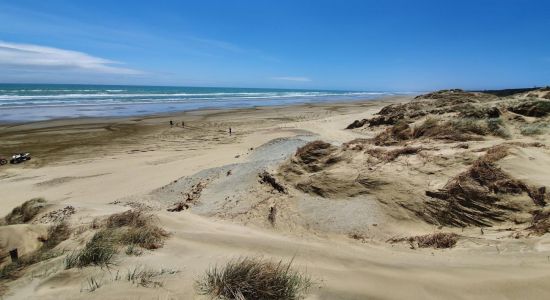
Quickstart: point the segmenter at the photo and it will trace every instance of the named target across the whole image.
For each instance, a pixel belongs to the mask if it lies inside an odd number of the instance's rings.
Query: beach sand
[[[343,197],[336,190],[334,199],[299,193],[295,190],[283,195],[258,182],[258,173],[266,170],[283,178],[279,167],[287,163],[298,147],[315,140],[322,140],[338,146],[355,139],[375,137],[373,131],[344,129],[354,120],[371,117],[387,104],[411,102],[411,97],[393,97],[379,100],[248,109],[196,111],[171,115],[108,119],[76,119],[0,125],[0,153],[4,155],[19,151],[32,152],[33,160],[20,165],[0,166],[1,216],[31,198],[44,197],[48,202],[44,214],[71,206],[76,211],[67,218],[78,233],[57,248],[71,250],[84,244],[94,220],[136,207],[154,213],[170,235],[161,249],[144,251],[140,256],[117,255],[115,262],[110,268],[90,267],[65,270],[62,256],[31,266],[22,277],[6,284],[5,299],[209,299],[197,294],[193,284],[209,268],[242,256],[259,256],[277,261],[293,261],[293,267],[310,275],[314,281],[306,299],[550,299],[550,240],[549,236],[509,238],[503,227],[487,228],[482,234],[478,227],[448,229],[463,236],[453,249],[412,249],[405,243],[387,243],[389,238],[436,232],[438,227],[419,220],[401,207],[381,204],[376,199],[415,197],[426,189],[440,187],[450,178],[463,170],[445,165],[444,159],[424,168],[406,169],[404,165],[416,165],[415,159],[372,171],[388,181],[411,178],[402,185],[355,197]],[[520,148],[501,162],[503,168],[534,184],[548,185],[549,150],[541,148]],[[39,218],[29,224],[0,227],[0,240],[4,249],[16,247],[28,253],[37,248],[36,241],[49,219]],[[171,270],[162,276],[162,287],[143,287],[121,279],[127,271],[138,267]],[[330,171],[335,176],[358,177],[366,163],[351,156],[344,166]],[[199,184],[204,186],[190,209],[179,212],[166,211]],[[422,146],[436,148],[437,154],[455,155],[461,151],[443,143],[433,142]],[[270,224],[267,216],[274,205],[278,211],[276,224]],[[497,143],[494,138],[470,146],[480,149]],[[100,282],[98,289],[91,288],[90,279]],[[530,157],[537,157],[537,163],[526,164]],[[466,161],[473,159],[469,153],[460,157]],[[168,124],[171,119],[177,124],[172,127]],[[19,234],[20,239],[9,238]]]

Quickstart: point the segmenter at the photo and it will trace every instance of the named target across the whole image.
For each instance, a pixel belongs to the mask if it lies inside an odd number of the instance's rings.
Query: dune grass
[[[151,250],[161,248],[164,244],[164,240],[170,235],[165,230],[155,224],[156,220],[153,216],[138,210],[129,210],[127,211],[109,216],[101,226],[101,228],[83,248],[68,255],[65,260],[65,266],[67,269],[75,267],[81,268],[92,265],[96,265],[102,267],[109,267],[113,262],[114,257],[122,246],[126,246],[125,253],[129,255],[142,254],[141,250],[135,247],[139,247]]]
[[[28,222],[32,220],[45,206],[46,200],[42,198],[34,198],[25,202],[21,205],[13,209],[9,214],[4,217],[4,223],[8,225],[19,224],[23,224]]]
[[[94,234],[91,240],[87,242],[85,246],[82,250],[73,252],[65,258],[65,268],[68,269],[76,267],[80,268],[91,265],[94,265],[102,267],[109,267],[112,263],[113,258],[117,251],[115,242],[116,238],[113,231],[108,229],[106,230],[102,230]]]
[[[223,267],[215,267],[207,271],[203,278],[196,282],[196,288],[199,294],[203,295],[207,295],[213,298],[230,299],[263,299],[267,300],[284,299],[292,300],[303,298],[311,285],[311,279],[306,275],[291,269],[291,261],[287,265],[281,261],[277,263],[265,259],[245,257],[233,260],[229,262]]]
[[[160,248],[163,246],[165,238],[168,237],[168,233],[160,227],[153,225],[149,224],[142,227],[135,227],[129,228],[124,232],[122,234],[120,240],[123,244],[138,245],[143,248],[151,250]]]
[[[545,133],[549,127],[548,124],[540,123],[535,123],[531,124],[527,124],[520,127],[520,133],[527,136],[538,135]]]

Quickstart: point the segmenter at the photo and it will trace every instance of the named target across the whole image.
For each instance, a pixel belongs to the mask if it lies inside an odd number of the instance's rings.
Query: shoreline
[[[177,117],[185,115],[207,115],[210,113],[227,113],[243,111],[265,110],[270,108],[279,109],[285,109],[293,107],[309,107],[332,106],[347,106],[356,104],[405,101],[415,96],[415,95],[391,95],[378,97],[370,99],[342,100],[316,101],[316,102],[274,105],[226,108],[206,108],[166,112],[139,114],[124,116],[85,116],[61,118],[54,118],[45,120],[27,121],[20,121],[8,122],[0,120],[0,132],[6,128],[19,127],[27,125],[32,125],[53,123],[80,124],[110,122],[121,122],[130,121],[134,119],[164,119],[172,117]]]

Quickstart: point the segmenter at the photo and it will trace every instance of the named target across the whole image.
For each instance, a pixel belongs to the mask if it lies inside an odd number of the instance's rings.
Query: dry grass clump
[[[108,217],[105,223],[105,227],[112,230],[118,237],[114,242],[127,245],[129,244],[136,245],[146,249],[157,249],[162,247],[165,239],[169,236],[168,232],[156,225],[157,220],[151,214],[146,214],[140,210],[129,210],[124,212],[112,215]]]
[[[429,247],[438,249],[443,248],[451,248],[455,246],[458,240],[458,235],[454,233],[435,233],[431,234],[413,237],[414,240],[420,248],[427,248]]]
[[[364,126],[368,121],[367,119],[363,119],[361,120],[356,120],[347,126],[346,129],[351,129],[360,128]]]
[[[469,105],[461,107],[460,112],[458,116],[461,118],[471,118],[480,119],[499,118],[501,114],[499,108],[492,106],[493,107],[480,106]]]
[[[130,210],[120,213],[114,214],[108,217],[105,222],[105,226],[108,228],[118,228],[126,226],[135,227],[140,227],[145,226],[151,222],[152,216],[146,214],[140,210]]]
[[[295,156],[305,163],[308,164],[315,161],[329,153],[336,148],[329,143],[318,140],[307,143],[307,144],[303,146],[298,148],[295,154]]]
[[[501,222],[507,219],[510,214],[519,210],[514,204],[507,204],[499,200],[498,195],[503,194],[517,195],[526,192],[536,205],[545,206],[545,197],[546,191],[544,187],[538,189],[531,187],[520,181],[513,178],[497,167],[494,163],[508,154],[508,149],[506,145],[499,145],[489,149],[486,154],[479,159],[467,170],[448,181],[446,185],[440,191],[426,191],[426,195],[434,199],[427,202],[427,211],[435,220],[429,220],[443,225],[460,226],[476,225],[481,226],[489,226],[494,222]]]
[[[517,104],[509,106],[508,110],[513,112],[524,116],[535,117],[544,117],[550,113],[550,101],[544,100],[537,100],[533,101],[523,101]]]
[[[533,214],[533,218],[532,223],[527,229],[533,232],[534,234],[539,235],[543,235],[550,232],[550,209],[545,209],[547,210],[541,210],[537,211]]]
[[[308,172],[316,172],[321,170],[328,166],[329,166],[338,162],[342,159],[334,153],[338,150],[338,148],[328,143],[321,141],[313,141],[297,149],[294,157],[292,158],[292,162],[297,165],[304,169]]]
[[[274,300],[284,299],[289,300],[300,299],[304,297],[311,284],[310,278],[306,275],[291,269],[291,263],[285,264],[281,261],[277,263],[262,259],[245,257],[231,261],[221,268],[215,267],[207,271],[204,277],[196,282],[196,288],[200,295],[207,295],[213,298],[245,300],[243,299],[251,299]]]
[[[424,235],[405,238],[393,238],[388,241],[392,243],[401,242],[408,242],[412,249],[419,248],[431,248],[440,249],[451,248],[455,246],[459,238],[459,235],[452,233],[447,233],[440,232],[436,233]]]
[[[146,249],[157,249],[162,247],[165,239],[170,235],[167,232],[156,224],[158,221],[153,215],[147,214],[140,210],[129,210],[124,212],[112,215],[108,217],[105,223],[105,227],[113,231],[118,238],[114,242],[125,245],[131,244],[139,246]]]
[[[480,159],[486,162],[490,162],[491,163],[496,162],[507,156],[509,153],[509,146],[505,144],[499,144],[486,149],[485,148],[486,152]]]
[[[396,144],[402,141],[408,140],[412,138],[412,131],[409,125],[405,121],[401,121],[393,126],[388,128],[374,137],[373,141],[375,145],[384,146]]]
[[[21,205],[15,208],[4,218],[4,222],[8,225],[17,224],[21,224],[26,223],[32,220],[36,215],[40,213],[45,206],[46,200],[42,198],[34,198],[25,202]]]

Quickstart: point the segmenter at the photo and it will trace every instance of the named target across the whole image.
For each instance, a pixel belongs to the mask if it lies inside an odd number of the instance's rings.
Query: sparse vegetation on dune
[[[245,257],[228,262],[225,266],[209,269],[204,276],[196,282],[196,289],[201,294],[220,299],[251,300],[271,300],[285,299],[290,300],[303,298],[306,294],[311,284],[310,277],[292,269],[291,262],[286,264],[281,261],[277,263],[259,258],[253,258]]]
[[[34,198],[25,202],[21,205],[13,209],[4,219],[4,223],[8,225],[15,224],[21,224],[26,223],[30,221],[37,215],[42,211],[46,204],[46,200],[42,198]]]
[[[20,277],[24,274],[26,268],[38,263],[58,256],[63,252],[54,250],[55,247],[70,237],[71,232],[69,226],[65,223],[60,223],[50,226],[48,229],[48,233],[46,237],[44,237],[42,246],[34,252],[22,256],[15,262],[11,262],[3,266],[0,270],[0,281],[7,280],[14,280]]]
[[[532,124],[527,124],[520,126],[520,132],[521,134],[526,136],[539,135],[544,133],[548,131],[549,125],[545,123],[530,123]]]
[[[369,119],[356,120],[347,127],[347,129],[353,129],[362,127],[367,124],[371,127],[385,125],[394,125],[401,121],[412,122],[428,115],[458,114],[462,118],[496,118],[500,116],[500,111],[495,106],[487,106],[489,102],[498,100],[499,98],[493,95],[477,92],[466,92],[462,90],[455,89],[453,90],[443,90],[418,96],[411,102],[400,104],[393,104],[386,106],[380,110],[376,116]]]
[[[416,154],[421,151],[422,151],[422,147],[415,147],[408,146],[404,147],[398,148],[391,150],[385,150],[381,148],[372,148],[367,150],[368,154],[377,158],[383,161],[388,162],[394,161],[394,160],[403,155],[411,155]]]
[[[468,118],[462,118],[445,121],[437,118],[429,117],[420,123],[412,126],[403,121],[401,121],[378,134],[373,140],[374,144],[384,146],[396,144],[406,141],[425,138],[453,141],[458,141],[481,140],[483,136],[492,135],[504,138],[509,137],[509,134],[500,118],[492,119],[487,119],[486,121]]]
[[[346,161],[348,158],[346,151],[352,148],[362,147],[362,141],[356,141],[357,144],[348,143],[338,147],[332,145],[321,141],[314,141],[297,150],[296,154],[286,163],[280,167],[279,172],[285,180],[291,183],[294,187],[302,192],[327,198],[332,197],[352,197],[367,193],[381,184],[381,182],[375,180],[371,180],[365,176],[358,176],[350,177],[345,174],[331,173],[330,168]]]
[[[487,150],[486,154],[476,161],[470,168],[448,181],[442,189],[437,191],[427,191],[426,195],[432,198],[427,204],[428,222],[444,225],[465,227],[469,225],[484,226],[491,226],[493,222],[501,222],[507,220],[513,220],[517,222],[522,219],[519,215],[523,211],[518,207],[531,205],[527,203],[522,203],[522,199],[518,199],[519,203],[512,200],[504,201],[497,195],[518,195],[525,193],[531,198],[532,202],[531,206],[538,207],[545,206],[545,188],[535,188],[515,179],[493,164],[508,154],[508,147],[504,145],[498,145]]]
[[[393,238],[388,241],[391,243],[404,242],[408,242],[412,248],[433,248],[438,249],[453,248],[456,244],[460,236],[454,233],[449,233],[439,232],[437,233],[418,236],[414,236],[406,238]]]
[[[169,234],[163,229],[156,224],[156,219],[151,215],[138,210],[130,210],[109,216],[105,221],[102,227],[81,250],[75,251],[67,256],[65,262],[66,268],[81,267],[92,265],[96,265],[104,267],[109,266],[121,246],[132,246],[131,250],[126,249],[126,253],[133,255],[141,252],[135,246],[150,250],[161,248]]]

